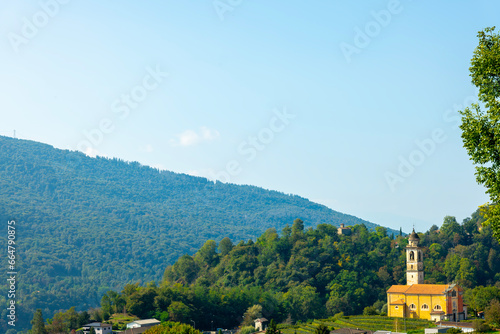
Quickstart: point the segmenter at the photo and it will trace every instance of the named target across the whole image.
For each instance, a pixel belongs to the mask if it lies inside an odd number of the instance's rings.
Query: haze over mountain
[[[203,178],[159,170],[138,163],[100,157],[91,158],[79,152],[56,149],[46,144],[0,136],[0,218],[4,221],[16,219],[16,241],[19,299],[22,309],[42,308],[46,312],[78,305],[82,308],[97,305],[103,293],[109,289],[120,289],[127,282],[160,280],[166,267],[184,254],[192,254],[208,239],[220,240],[227,236],[236,242],[255,238],[271,227],[280,230],[296,218],[303,219],[307,228],[323,223],[352,225],[364,224],[371,229],[377,225],[350,215],[340,213],[301,197],[263,189],[253,186],[215,183]],[[7,294],[0,290],[2,298]]]

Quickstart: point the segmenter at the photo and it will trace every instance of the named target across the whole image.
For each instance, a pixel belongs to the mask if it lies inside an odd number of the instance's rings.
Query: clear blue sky
[[[134,161],[164,169],[297,194],[336,209],[390,228],[425,231],[433,224],[441,225],[444,215],[455,215],[459,222],[488,200],[483,188],[475,183],[474,170],[462,145],[456,110],[474,101],[476,93],[469,76],[469,62],[477,42],[476,32],[499,23],[500,3],[496,1],[311,1],[218,0],[190,1],[56,0],[26,1],[3,0],[0,12],[1,113],[0,134],[11,136],[15,128],[18,137],[47,143],[57,147]]]

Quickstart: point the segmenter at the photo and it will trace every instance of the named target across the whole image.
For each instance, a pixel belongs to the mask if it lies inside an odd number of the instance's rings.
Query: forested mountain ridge
[[[315,226],[322,223],[354,225],[359,223],[373,229],[375,224],[337,212],[303,198],[252,186],[216,183],[203,178],[154,169],[135,162],[125,162],[119,159],[91,158],[79,152],[56,149],[46,144],[0,136],[0,220],[17,220],[17,266],[19,270],[18,305],[32,313],[35,308],[42,308],[48,317],[53,311],[77,305],[82,309],[96,305],[105,291],[120,288],[127,282],[161,280],[165,268],[184,254],[193,254],[208,239],[218,240],[226,236],[235,242],[255,238],[271,226],[280,229],[298,217],[302,218],[307,226]],[[0,301],[5,301],[5,294],[2,285]]]
[[[106,321],[111,314],[125,311],[139,317],[193,323],[200,329],[254,325],[252,319],[263,317],[289,323],[304,321],[338,315],[374,314],[387,315],[387,289],[393,284],[406,284],[405,274],[407,237],[388,235],[386,228],[378,227],[372,232],[363,225],[353,226],[351,235],[339,235],[335,226],[324,223],[305,230],[301,219],[296,219],[291,226],[286,226],[279,235],[274,227],[269,229],[254,241],[233,243],[226,237],[218,243],[209,239],[193,256],[184,255],[173,265],[166,268],[163,282],[159,284],[127,284],[121,292],[108,291],[101,301],[101,308],[78,314],[99,321]],[[419,233],[424,265],[424,284],[458,283],[464,290],[464,297],[471,315],[484,310],[487,321],[494,324],[500,305],[499,260],[500,246],[489,227],[482,227],[483,217],[477,212],[459,224],[454,217],[446,216],[440,229],[435,225],[425,233]],[[56,314],[49,333],[67,332],[78,327],[66,326],[65,330],[55,330],[54,323],[67,324],[71,317],[70,311]]]

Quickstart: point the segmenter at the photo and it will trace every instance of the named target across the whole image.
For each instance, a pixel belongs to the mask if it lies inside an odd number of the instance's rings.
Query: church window
[[[416,305],[412,303],[412,304],[409,305],[409,307],[411,310],[415,310],[416,309]]]
[[[452,297],[456,297],[456,292],[454,289],[452,292]]]
[[[395,309],[399,309],[399,307],[397,306],[395,306]]]
[[[427,304],[422,304],[421,308],[422,310],[426,310],[430,308],[429,307]]]
[[[418,253],[418,260],[419,262],[422,261],[422,258],[420,250]]]
[[[413,269],[413,265],[411,265],[411,269]]]
[[[410,260],[413,261],[414,259],[414,253],[412,250],[410,253]]]
[[[442,309],[440,305],[436,305],[434,308],[434,310],[439,311]]]

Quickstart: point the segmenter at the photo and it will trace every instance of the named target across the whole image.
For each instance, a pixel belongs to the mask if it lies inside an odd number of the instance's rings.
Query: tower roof
[[[407,240],[412,241],[418,240],[420,239],[418,235],[413,228],[412,234],[411,232],[409,239]]]

